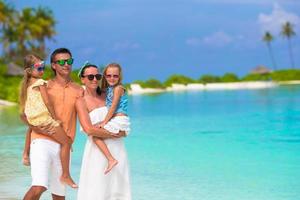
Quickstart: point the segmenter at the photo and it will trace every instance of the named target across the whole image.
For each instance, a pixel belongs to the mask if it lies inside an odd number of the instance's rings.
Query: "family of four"
[[[31,166],[32,185],[25,195],[23,200],[38,200],[49,187],[53,200],[64,200],[67,185],[73,188],[78,188],[77,200],[130,200],[131,196],[127,155],[122,138],[130,132],[130,124],[127,112],[128,100],[125,89],[122,85],[122,70],[119,64],[115,63],[108,64],[103,71],[103,78],[96,65],[85,63],[81,68],[78,74],[84,88],[72,82],[70,77],[72,69],[73,60],[71,52],[65,48],[59,48],[52,53],[50,58],[51,66],[55,76],[52,80],[46,81],[42,79],[45,67],[44,61],[36,55],[27,55],[24,59],[24,74],[20,94],[20,106],[23,120],[28,124],[28,128],[23,156],[23,164]],[[70,175],[69,167],[71,147],[75,137],[77,116],[83,130],[88,136],[82,161],[79,185],[74,182]]]

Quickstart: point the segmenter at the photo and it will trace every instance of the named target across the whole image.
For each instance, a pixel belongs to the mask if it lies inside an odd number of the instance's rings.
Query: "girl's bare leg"
[[[95,137],[93,137],[93,140],[95,143],[99,148],[107,159],[108,161],[108,165],[104,173],[106,174],[110,171],[111,171],[112,168],[118,164],[118,162],[111,154],[104,141],[99,138]]]
[[[61,126],[59,126],[55,128],[55,133],[53,134],[52,135],[53,138],[61,144],[61,149],[60,153],[62,168],[62,172],[61,181],[73,188],[77,188],[78,187],[71,177],[69,168],[70,156],[70,150],[72,142],[72,140],[68,137],[64,131]]]
[[[30,150],[31,134],[31,130],[29,127],[26,134],[26,136],[24,148],[22,159],[23,164],[27,166],[31,165],[30,164],[30,161],[29,156]]]

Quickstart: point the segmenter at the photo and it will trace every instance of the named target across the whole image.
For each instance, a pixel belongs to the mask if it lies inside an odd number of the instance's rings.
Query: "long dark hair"
[[[86,64],[80,69],[80,73],[78,74],[79,78],[83,78],[86,68],[87,69],[92,67],[98,69],[99,72],[99,70],[97,66],[93,64],[88,63]],[[102,94],[101,88],[98,86],[96,90],[97,94],[100,95]]]

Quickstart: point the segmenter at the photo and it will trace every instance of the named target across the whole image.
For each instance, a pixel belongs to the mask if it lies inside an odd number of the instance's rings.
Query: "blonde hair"
[[[30,54],[24,57],[24,74],[20,87],[20,95],[19,99],[20,103],[20,112],[23,113],[25,108],[26,98],[27,100],[27,90],[31,76],[31,71],[32,65],[34,65],[37,60],[42,60],[40,57],[34,54]]]
[[[107,88],[109,85],[105,78],[106,74],[108,68],[113,67],[118,68],[119,72],[119,79],[117,85],[123,84],[122,83],[123,76],[122,74],[122,70],[121,66],[117,63],[111,63],[109,64],[104,68],[102,81],[101,82],[101,88],[102,90]]]

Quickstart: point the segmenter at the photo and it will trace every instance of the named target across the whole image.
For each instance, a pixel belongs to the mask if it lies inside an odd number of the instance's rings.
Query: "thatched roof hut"
[[[249,73],[254,74],[267,74],[272,72],[273,71],[268,68],[262,65],[260,65],[256,67]]]
[[[23,75],[23,71],[22,67],[21,67],[16,64],[11,62],[12,63],[9,63],[7,67],[8,67],[7,70],[6,74],[8,75],[15,76],[21,76]]]

